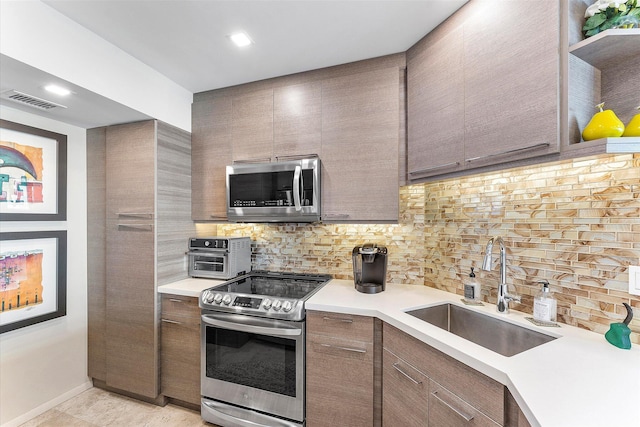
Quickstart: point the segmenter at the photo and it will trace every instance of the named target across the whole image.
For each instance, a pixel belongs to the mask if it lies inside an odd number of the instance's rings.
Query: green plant
[[[638,6],[638,0],[617,1],[613,0],[597,0],[593,5],[588,8],[585,14],[586,20],[583,30],[585,37],[589,37],[611,28],[626,24],[629,25],[637,24],[640,19],[640,9]]]

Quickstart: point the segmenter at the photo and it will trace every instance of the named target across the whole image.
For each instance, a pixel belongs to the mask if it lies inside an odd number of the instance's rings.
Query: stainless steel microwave
[[[320,220],[321,210],[321,163],[319,158],[304,159],[264,163],[244,163],[231,165],[226,167],[227,202],[227,215],[229,221],[240,222],[316,222]]]

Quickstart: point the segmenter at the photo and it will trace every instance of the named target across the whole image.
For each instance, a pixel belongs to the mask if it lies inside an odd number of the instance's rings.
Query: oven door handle
[[[227,257],[228,255],[227,251],[225,250],[221,250],[219,251],[214,251],[198,252],[194,252],[192,251],[186,252],[186,255],[192,256],[211,257]]]
[[[207,314],[201,316],[202,320],[205,324],[231,330],[250,333],[254,333],[262,335],[268,335],[278,337],[285,337],[298,336],[302,334],[302,329],[295,327],[293,328],[289,326],[283,325],[279,327],[262,326],[265,324],[272,324],[274,321],[252,318],[249,316],[237,315],[233,315],[233,321],[223,320],[225,317]]]

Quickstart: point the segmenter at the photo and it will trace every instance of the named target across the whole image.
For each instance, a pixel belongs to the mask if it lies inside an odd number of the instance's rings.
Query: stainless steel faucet
[[[498,287],[498,291],[496,307],[498,312],[507,314],[509,311],[509,301],[521,302],[521,297],[515,294],[509,294],[506,279],[506,251],[503,239],[500,237],[489,239],[486,246],[484,260],[481,268],[486,271],[491,271],[492,261],[492,254],[494,241],[500,244],[500,282]]]

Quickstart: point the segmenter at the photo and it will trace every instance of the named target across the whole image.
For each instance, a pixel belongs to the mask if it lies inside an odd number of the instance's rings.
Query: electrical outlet
[[[629,293],[635,295],[640,295],[640,266],[629,266],[628,275],[629,273]]]

